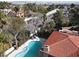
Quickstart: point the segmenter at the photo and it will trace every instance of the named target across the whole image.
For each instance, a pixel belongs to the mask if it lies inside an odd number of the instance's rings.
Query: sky
[[[79,4],[79,0],[0,0],[0,1],[4,1],[11,2],[14,4],[23,4],[27,2],[33,2],[31,3],[36,2],[40,3],[38,4],[42,3],[43,4],[47,2],[51,2],[49,4],[53,3],[58,4],[65,4],[63,3],[67,4],[76,3],[74,4]],[[18,2],[17,3],[17,1],[18,1]]]
[[[0,0],[1,1],[79,1],[79,0]]]

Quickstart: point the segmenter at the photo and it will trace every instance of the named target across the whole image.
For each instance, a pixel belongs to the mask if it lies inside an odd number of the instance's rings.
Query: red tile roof
[[[60,57],[63,56],[61,57],[66,56],[72,56],[78,52],[78,49],[70,40],[66,39],[64,40],[63,40],[54,44],[50,45],[49,48],[50,49],[48,53],[49,54],[53,56],[58,56]]]
[[[73,44],[79,48],[79,36],[71,35],[70,34],[68,38],[72,41]]]
[[[59,32],[54,32],[49,36],[48,40],[44,43],[44,45],[48,45],[49,46],[49,50],[48,54],[55,56],[71,56],[75,53],[76,56],[77,52],[78,50],[79,52],[78,48],[79,50],[79,36],[77,36],[65,33]]]
[[[63,34],[64,33],[58,32],[53,32],[49,37],[45,43],[43,44],[46,45],[50,45],[62,40],[68,36]]]

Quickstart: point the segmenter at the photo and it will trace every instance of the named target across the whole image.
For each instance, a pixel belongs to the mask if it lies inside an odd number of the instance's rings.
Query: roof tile
[[[55,56],[59,56],[59,57],[63,56],[61,57],[66,56],[71,56],[78,51],[78,49],[70,40],[66,39],[64,40],[63,40],[57,43],[50,45],[49,48],[50,49],[48,53],[49,54]]]

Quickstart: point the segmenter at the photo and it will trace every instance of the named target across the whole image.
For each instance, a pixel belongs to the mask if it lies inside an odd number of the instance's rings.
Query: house
[[[56,43],[49,46],[49,49],[48,54],[58,57],[71,57],[75,56],[75,58],[78,54],[77,55],[78,49],[68,38],[63,40],[62,40]]]
[[[19,11],[18,11],[16,16],[22,18],[20,17],[25,17],[25,13],[26,14],[24,10],[23,11],[23,6],[21,4]]]
[[[20,11],[19,11],[16,13],[15,11],[11,11],[7,14],[10,16],[18,17],[22,18],[20,17],[25,17],[25,13]]]
[[[37,17],[35,16],[39,17],[43,17],[43,14],[38,12],[29,11],[25,13],[27,14],[24,16],[29,17]]]
[[[26,16],[25,15],[25,13],[23,12],[17,12],[17,15],[16,16],[21,18],[22,17]]]
[[[51,11],[49,11],[46,15],[47,19],[52,19],[50,18],[54,17],[54,15],[58,10],[59,12],[59,9],[55,9]]]
[[[17,13],[13,11],[11,11],[6,15],[11,16],[12,16],[16,17]]]
[[[5,13],[6,15],[12,10],[10,9],[0,9],[0,11]]]
[[[43,44],[46,45],[50,45],[62,40],[64,40],[62,39],[67,37],[68,36],[60,32],[53,32],[49,37],[45,43]]]
[[[25,17],[25,14],[24,9],[23,11],[21,7],[19,10],[20,11],[14,12],[16,11],[12,10],[7,14],[10,16],[19,17],[22,18],[20,17]]]
[[[79,56],[79,36],[74,35],[66,33],[58,32],[53,32],[46,41],[45,43],[44,41],[44,47],[42,51],[44,54],[44,56],[50,56],[50,55],[56,57],[74,57]],[[46,54],[47,55],[45,55],[45,54]]]
[[[26,24],[25,26],[27,30],[28,30],[32,33],[33,33],[38,30],[40,25],[42,25],[43,19],[40,17],[36,17],[38,16],[34,17],[31,17],[27,18],[27,16],[24,20]]]
[[[25,13],[23,12],[18,12],[16,13],[15,11],[11,11],[7,14],[10,16],[18,17],[22,18],[20,17],[25,17]]]

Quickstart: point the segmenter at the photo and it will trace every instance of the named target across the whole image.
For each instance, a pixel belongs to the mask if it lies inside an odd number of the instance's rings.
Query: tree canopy
[[[11,3],[7,2],[0,2],[0,9],[10,8]]]
[[[70,13],[70,23],[73,25],[79,25],[79,7],[75,6],[77,7],[70,8],[69,15]]]

